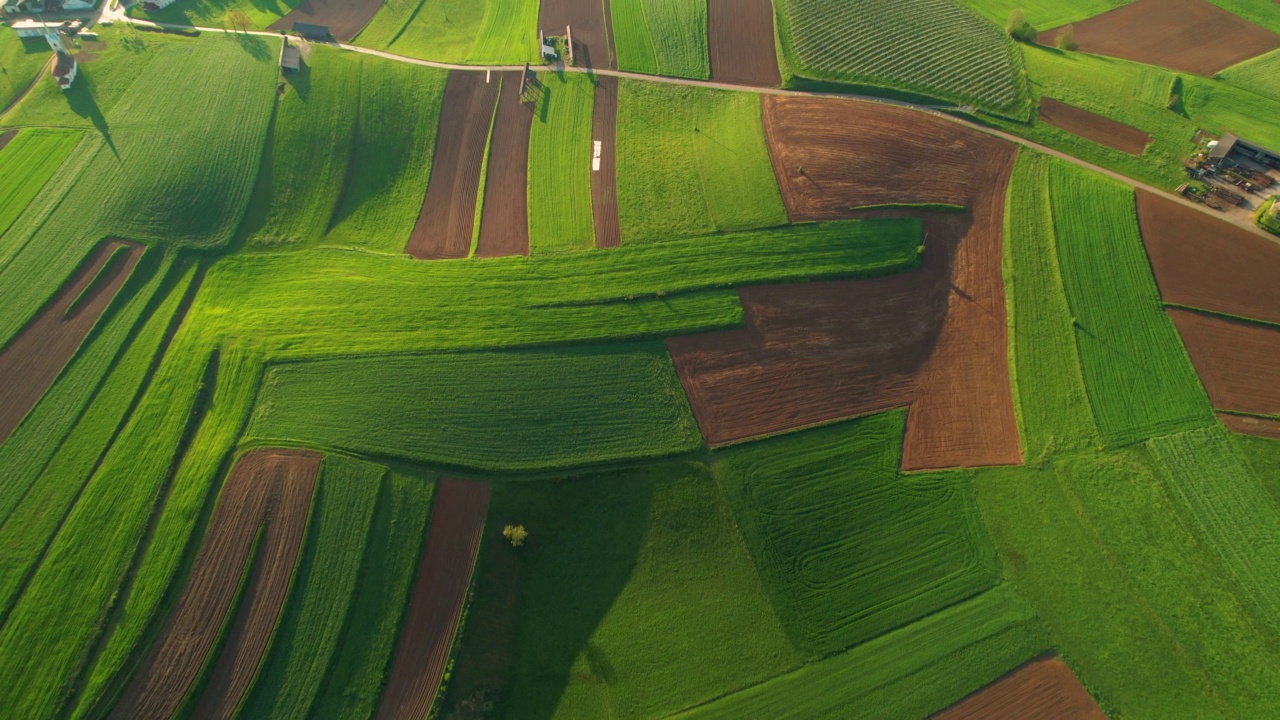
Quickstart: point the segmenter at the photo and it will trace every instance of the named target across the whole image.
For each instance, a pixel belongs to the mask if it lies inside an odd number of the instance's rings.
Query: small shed
[[[280,67],[283,72],[291,72],[295,73],[301,70],[301,53],[299,49],[293,46],[285,38],[281,51],[279,62]]]
[[[330,30],[327,26],[307,23],[295,22],[292,26],[292,32],[302,37],[319,41],[327,41],[331,39],[331,34]]]

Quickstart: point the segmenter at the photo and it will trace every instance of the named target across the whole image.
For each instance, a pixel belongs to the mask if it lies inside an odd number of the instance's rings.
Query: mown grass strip
[[[619,69],[650,74],[707,80],[710,76],[708,41],[708,10],[705,2],[688,2],[684,0],[612,0],[610,7],[616,42]]]
[[[4,235],[62,164],[81,139],[81,133],[73,130],[30,129],[20,132],[0,153],[0,235]]]
[[[573,73],[540,73],[540,86],[530,138],[528,207],[531,253],[568,250],[589,250],[595,246],[594,222],[592,210],[591,170],[595,78],[589,75]]]

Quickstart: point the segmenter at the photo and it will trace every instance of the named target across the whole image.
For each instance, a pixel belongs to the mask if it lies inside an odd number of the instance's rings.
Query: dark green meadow
[[[315,43],[301,73],[278,73],[279,38],[213,31],[191,38],[115,24],[67,93],[45,76],[0,121],[17,135],[0,153],[0,353],[14,342],[102,241],[118,237],[143,244],[142,258],[57,378],[0,449],[0,716],[109,718],[177,607],[234,464],[250,450],[309,449],[324,456],[285,596],[234,717],[369,718],[379,711],[412,609],[427,537],[454,477],[493,488],[441,686],[423,689],[437,718],[927,718],[1047,652],[1061,656],[1110,718],[1269,718],[1280,681],[1280,441],[1227,433],[1163,304],[1145,252],[1130,185],[1022,147],[1004,205],[1002,261],[1009,364],[1023,460],[1019,466],[902,472],[906,407],[709,449],[665,339],[710,332],[759,337],[739,290],[748,286],[866,280],[921,270],[929,214],[980,210],[920,201],[859,209],[845,221],[791,222],[773,170],[758,93],[622,78],[618,88],[617,195],[622,247],[596,250],[590,150],[596,75],[542,71],[529,142],[528,255],[416,261],[405,254],[441,151],[437,142],[449,72]],[[983,122],[1160,187],[1175,187],[1195,129],[1228,130],[1280,146],[1274,53],[1209,78],[1012,42],[992,18],[1006,12],[1004,0],[912,0],[926,21],[911,27],[912,64],[866,41],[894,17],[883,3],[857,2],[880,15],[835,12],[809,0],[778,0],[780,53],[790,85],[865,89],[971,105]],[[432,61],[521,63],[535,56],[537,2],[386,2],[355,43]],[[692,79],[707,77],[706,9],[661,0],[613,0],[622,67]],[[1039,123],[1031,106],[1043,96],[1060,99],[1150,132],[1154,140],[1142,157],[1127,156]],[[278,20],[289,4],[182,0],[154,17],[202,24],[243,7],[256,27]],[[0,96],[17,95],[38,70],[9,30],[0,27]],[[1081,0],[1059,7],[1036,0],[1039,11],[1078,20],[1116,3]],[[222,649],[216,642],[196,673],[201,692]],[[512,525],[528,530],[523,544],[503,534]],[[860,322],[853,306],[831,323]]]

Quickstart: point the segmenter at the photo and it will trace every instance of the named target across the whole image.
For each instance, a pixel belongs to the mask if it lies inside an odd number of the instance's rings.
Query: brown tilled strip
[[[240,590],[247,562],[257,545],[254,563],[237,612],[194,715],[198,717],[228,717],[234,712],[258,667],[272,633],[291,578],[305,529],[322,455],[313,452],[289,450],[255,450],[241,457],[225,482],[185,587],[165,630],[110,717],[115,718],[173,718],[210,664],[210,656]]]
[[[14,138],[17,134],[18,130],[10,130],[0,133],[0,150],[3,150]]]
[[[778,87],[782,82],[776,58],[774,31],[774,9],[771,0],[708,0],[709,42],[711,78],[716,82],[763,87]]]
[[[618,92],[617,77],[604,76],[598,78],[593,105],[593,140],[602,144],[600,170],[592,172],[591,186],[596,246],[600,248],[618,247],[621,243],[616,184],[616,151]]]
[[[1236,433],[1247,434],[1272,439],[1280,440],[1280,419],[1270,418],[1261,418],[1219,413],[1218,418],[1228,430]]]
[[[348,42],[359,33],[383,5],[382,0],[306,0],[273,24],[267,29],[278,31],[287,31],[291,29],[294,22],[310,23],[328,26],[334,39],[340,42]]]
[[[61,372],[128,278],[144,252],[142,245],[121,240],[110,240],[98,245],[52,300],[0,353],[0,442],[6,440]],[[112,260],[117,252],[124,254]]]
[[[1029,662],[951,707],[932,716],[931,720],[985,720],[993,718],[1004,720],[1108,720],[1106,716],[1065,663],[1057,657],[1043,657]]]
[[[541,0],[539,12],[539,27],[547,36],[565,36],[567,25],[572,27],[576,65],[580,67],[616,68],[616,60],[610,51],[613,46],[609,4],[607,0],[602,4],[601,0]]]
[[[421,212],[406,249],[407,254],[420,259],[464,258],[470,254],[475,220],[475,211],[481,168],[499,92],[500,76],[471,71],[451,71],[446,84],[432,168]]]
[[[1177,308],[1168,308],[1167,312],[1174,322],[1215,409],[1252,415],[1280,415],[1280,331],[1280,327],[1225,318]]]
[[[534,108],[521,102],[522,71],[502,73],[502,86],[491,140],[480,230],[476,253],[476,257],[494,257],[529,254],[528,193],[528,169],[529,147]]]
[[[489,484],[444,478],[437,487],[427,538],[406,618],[397,645],[394,659],[377,715],[384,720],[421,720],[431,710],[448,661],[456,629],[465,601],[485,522],[491,491]]]
[[[1151,138],[1146,132],[1130,126],[1047,97],[1041,100],[1039,119],[1044,122],[1067,132],[1117,150],[1136,156],[1142,155]]]

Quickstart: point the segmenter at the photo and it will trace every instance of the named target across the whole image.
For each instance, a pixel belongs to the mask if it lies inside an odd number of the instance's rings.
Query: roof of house
[[[280,67],[299,71],[301,62],[301,54],[298,48],[286,45],[282,50],[280,61]]]
[[[307,23],[295,22],[292,26],[292,31],[299,34],[312,37],[325,38],[330,35],[330,30],[327,26]]]
[[[75,66],[75,61],[73,57],[65,52],[56,52],[56,61],[54,69],[52,73],[54,77],[62,77],[68,75]]]

